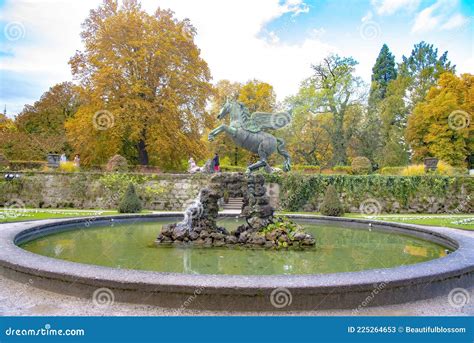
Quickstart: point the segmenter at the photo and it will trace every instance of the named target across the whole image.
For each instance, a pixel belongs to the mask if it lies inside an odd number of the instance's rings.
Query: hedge
[[[291,173],[283,175],[267,175],[267,181],[279,184],[281,188],[280,199],[282,208],[290,211],[301,211],[304,206],[315,197],[322,195],[326,189],[328,185],[334,185],[336,189],[340,194],[345,193],[353,197],[363,199],[369,195],[378,199],[389,198],[394,198],[402,204],[406,206],[410,198],[417,196],[438,197],[442,197],[448,194],[459,194],[463,185],[467,194],[474,194],[474,178],[468,177],[424,176],[403,177],[399,176],[367,175],[362,176],[346,175],[304,175]]]

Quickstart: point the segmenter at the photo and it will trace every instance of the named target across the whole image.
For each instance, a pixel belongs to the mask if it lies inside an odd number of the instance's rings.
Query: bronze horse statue
[[[268,172],[273,172],[267,161],[270,155],[276,151],[285,158],[283,166],[283,171],[289,171],[291,168],[291,162],[289,154],[285,149],[285,142],[281,139],[263,130],[274,130],[279,129],[289,124],[291,120],[291,114],[284,112],[277,113],[255,112],[251,114],[246,106],[239,102],[226,100],[217,117],[220,121],[230,114],[230,125],[223,124],[212,130],[209,134],[208,138],[210,142],[219,134],[223,132],[231,137],[235,144],[258,155],[260,160],[248,167],[247,172],[251,172],[263,167]]]

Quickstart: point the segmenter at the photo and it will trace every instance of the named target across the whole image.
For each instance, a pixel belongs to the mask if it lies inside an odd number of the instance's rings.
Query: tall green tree
[[[383,99],[386,97],[387,89],[388,85],[390,81],[396,79],[397,75],[395,60],[395,56],[391,53],[387,45],[385,43],[382,47],[374,65],[372,69],[371,84],[369,99],[369,108],[374,107]]]
[[[331,139],[333,154],[332,165],[344,165],[348,163],[348,159],[347,150],[349,142],[355,131],[355,125],[347,125],[347,118],[353,109],[352,107],[360,105],[365,96],[363,84],[362,80],[354,75],[355,67],[358,63],[351,57],[341,57],[337,55],[329,55],[319,64],[312,66],[314,72],[313,76],[304,82],[300,93],[305,93],[314,94],[312,101],[311,113],[331,113],[332,117],[331,125],[325,127]]]
[[[423,41],[415,45],[409,57],[402,56],[402,62],[399,66],[399,74],[409,80],[407,87],[407,92],[408,100],[407,107],[410,114],[417,103],[424,100],[430,88],[435,85],[441,74],[445,72],[450,72],[455,73],[455,65],[452,65],[447,56],[448,52],[446,51],[438,58],[438,49],[431,45]]]

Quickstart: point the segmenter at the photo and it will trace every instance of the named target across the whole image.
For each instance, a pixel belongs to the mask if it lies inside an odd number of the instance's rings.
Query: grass
[[[392,222],[407,223],[431,226],[440,226],[460,229],[469,230],[474,230],[474,214],[382,214],[375,216],[370,216],[358,213],[347,213],[343,217],[355,218],[379,220]],[[320,213],[314,212],[296,212],[299,214],[309,214],[320,215]],[[296,213],[294,212],[281,212],[284,213]],[[464,220],[467,222],[460,223]]]
[[[105,210],[86,210],[64,209],[22,209],[6,211],[0,208],[0,223],[1,223],[30,220],[50,219],[57,218],[66,218],[73,217],[90,216],[113,215],[118,213],[117,211]]]
[[[358,213],[347,213],[344,217],[381,220],[386,221],[434,226],[441,226],[474,231],[474,214],[383,214],[375,216],[370,216]],[[118,211],[94,209],[88,210],[66,209],[19,209],[15,212],[13,217],[11,211],[7,212],[0,208],[0,223],[19,221],[74,217],[89,216],[116,215]],[[279,212],[287,214],[291,213],[298,214],[311,214],[320,215],[320,213],[314,212]],[[142,211],[142,213],[149,213],[152,211]],[[466,222],[462,223],[463,219]]]

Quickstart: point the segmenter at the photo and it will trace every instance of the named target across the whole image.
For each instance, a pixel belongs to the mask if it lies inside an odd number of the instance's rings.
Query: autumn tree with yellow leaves
[[[212,124],[205,108],[206,102],[212,91],[210,72],[207,63],[200,57],[200,51],[194,42],[195,30],[188,20],[177,20],[171,11],[159,9],[152,15],[144,11],[136,0],[123,1],[121,6],[115,0],[105,0],[103,4],[91,12],[84,23],[81,35],[85,49],[76,53],[69,61],[73,75],[80,84],[81,98],[84,102],[73,117],[66,124],[67,135],[76,152],[80,153],[84,164],[101,164],[114,154],[121,154],[131,162],[143,165],[154,164],[166,169],[180,169],[190,154],[201,158],[207,149],[199,142],[204,129]]]
[[[440,76],[437,84],[430,89],[425,100],[417,104],[412,114],[409,118],[406,135],[414,154],[413,158],[418,161],[426,157],[436,157],[454,166],[465,166],[468,158],[474,152],[474,132],[471,120],[474,113],[474,74],[463,74],[459,77],[450,72],[446,72]]]

